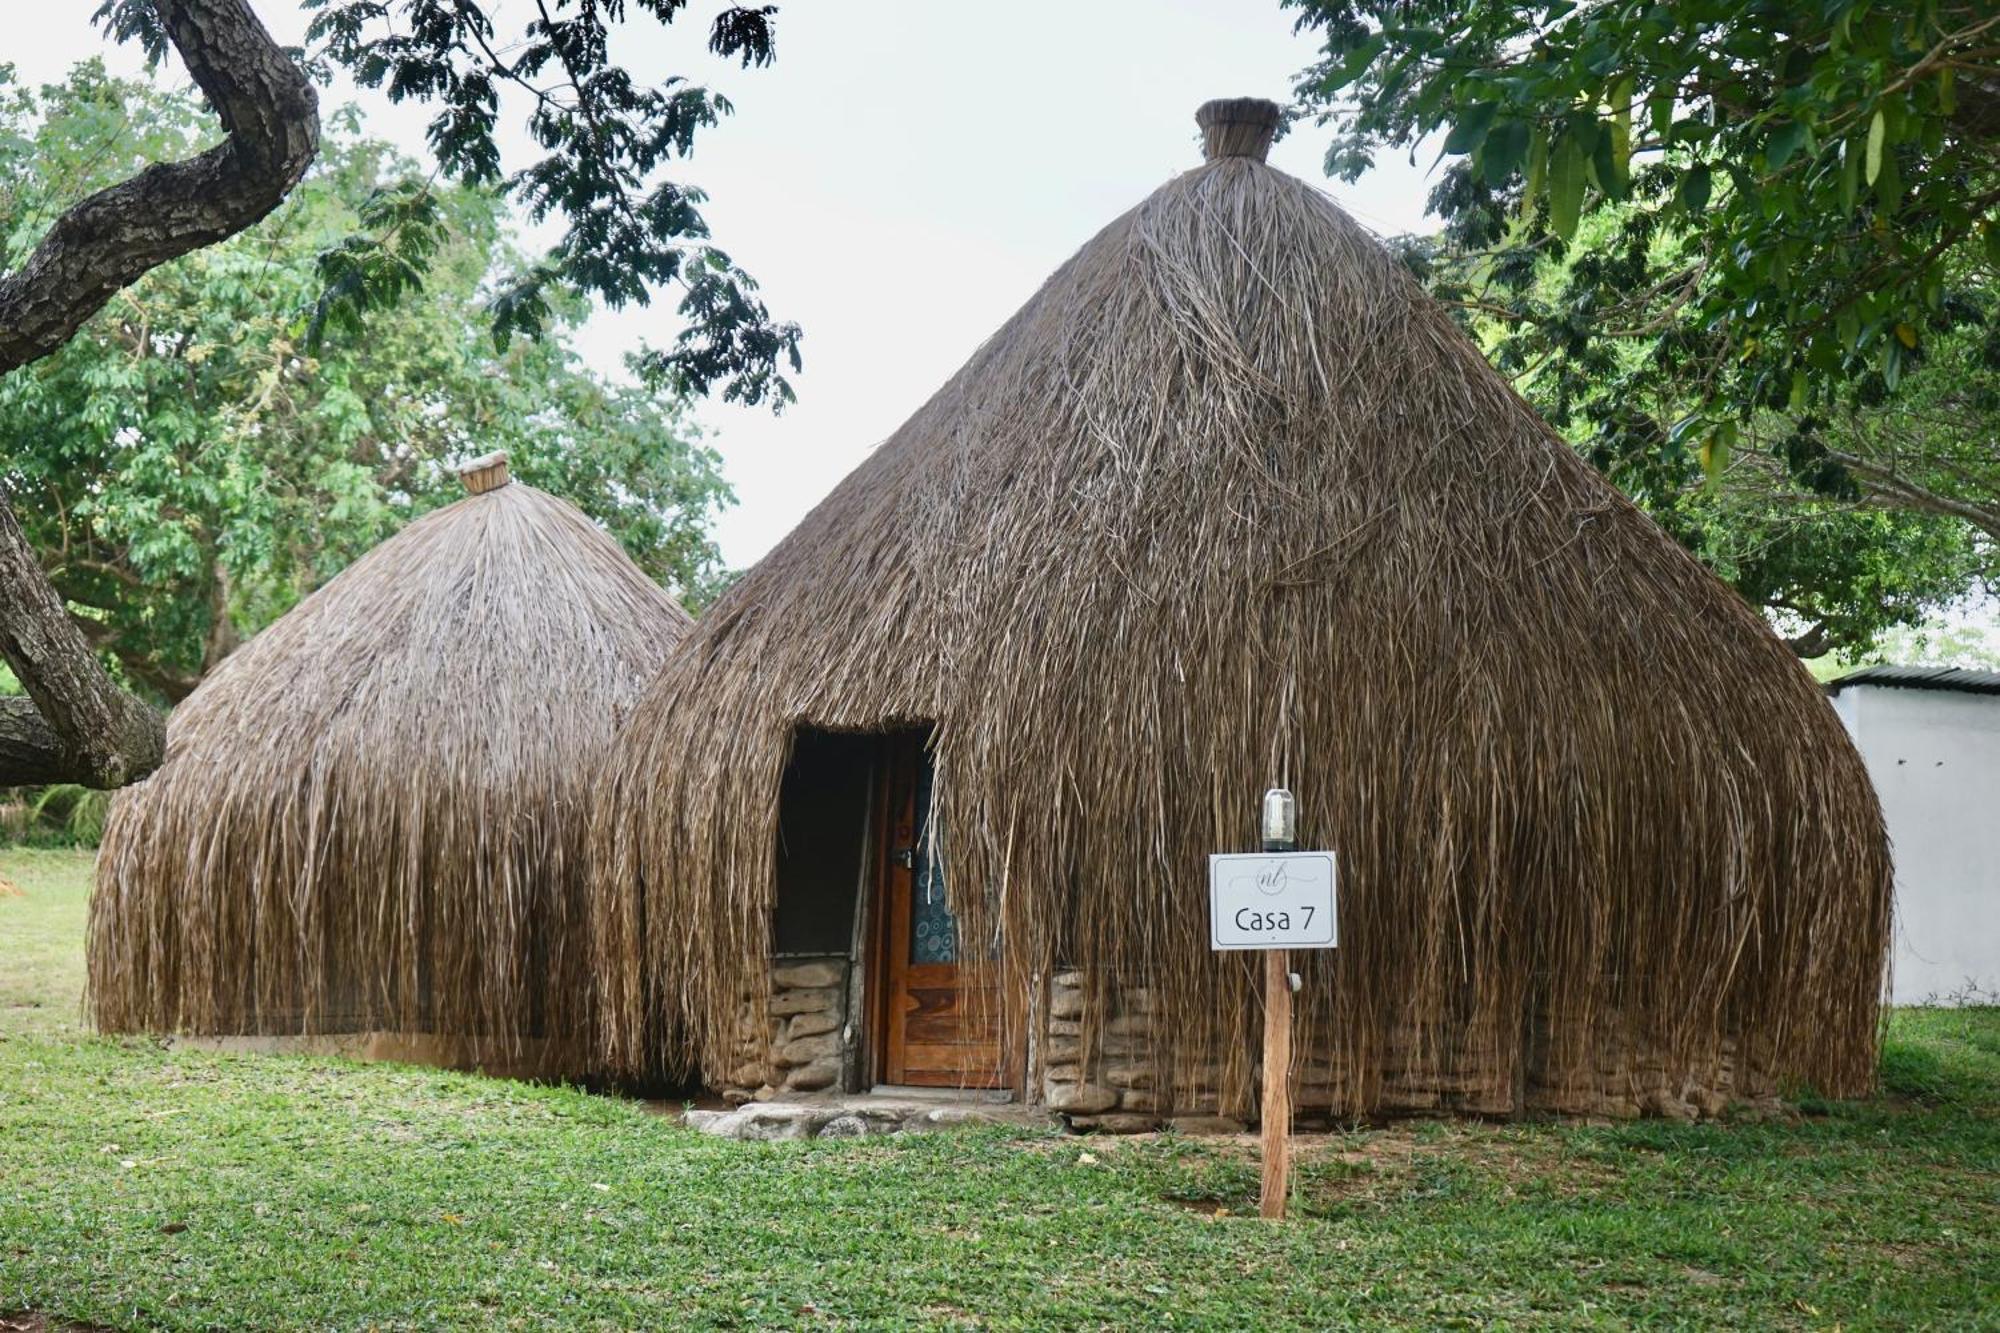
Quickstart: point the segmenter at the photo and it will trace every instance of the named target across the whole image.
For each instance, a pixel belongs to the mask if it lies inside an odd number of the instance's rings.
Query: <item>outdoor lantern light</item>
[[[1285,788],[1272,788],[1265,793],[1262,806],[1262,841],[1264,851],[1290,851],[1295,849],[1297,839],[1296,802],[1292,792]]]

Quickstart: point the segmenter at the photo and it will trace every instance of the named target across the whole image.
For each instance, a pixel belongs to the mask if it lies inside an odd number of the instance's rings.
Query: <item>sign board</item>
[[[1327,851],[1210,855],[1211,949],[1216,950],[1332,948],[1337,946],[1335,899],[1336,871],[1334,853]]]

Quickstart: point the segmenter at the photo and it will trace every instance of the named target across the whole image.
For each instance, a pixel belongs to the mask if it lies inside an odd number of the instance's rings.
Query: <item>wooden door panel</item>
[[[957,953],[954,947],[939,948],[940,904],[933,894],[943,891],[941,872],[929,865],[925,834],[929,782],[920,742],[913,737],[896,745],[881,826],[887,837],[880,890],[883,1012],[882,1075],[889,1084],[1000,1089],[1011,1083],[998,989],[991,980],[998,965],[936,960]]]
[[[988,988],[981,988],[983,993],[954,988],[949,990],[922,990],[910,992],[912,1006],[906,1013],[904,1028],[906,1041],[914,1043],[965,1043],[998,1042],[1001,1028],[1000,1017],[995,1010],[998,996]]]
[[[980,1046],[934,1046],[909,1044],[904,1047],[904,1073],[901,1082],[915,1086],[936,1086],[986,1089],[1003,1087],[1002,1049],[998,1041]]]
[[[1000,1034],[1000,1023],[997,1017],[982,1019],[953,1012],[912,1015],[905,1022],[905,1040],[909,1043],[942,1044],[965,1044],[998,1042]]]

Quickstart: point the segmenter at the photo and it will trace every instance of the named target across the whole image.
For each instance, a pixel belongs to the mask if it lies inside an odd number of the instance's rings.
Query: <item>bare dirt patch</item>
[[[55,1319],[35,1311],[22,1311],[13,1313],[0,1313],[0,1333],[115,1333],[107,1326]]]

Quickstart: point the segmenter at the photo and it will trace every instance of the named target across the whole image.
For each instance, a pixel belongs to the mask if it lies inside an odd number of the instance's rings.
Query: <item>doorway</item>
[[[878,998],[876,1073],[881,1083],[900,1086],[1005,1089],[1015,1082],[998,983],[1000,959],[968,957],[945,891],[946,865],[930,826],[933,771],[924,732],[905,732],[887,738],[881,828],[873,977]]]

